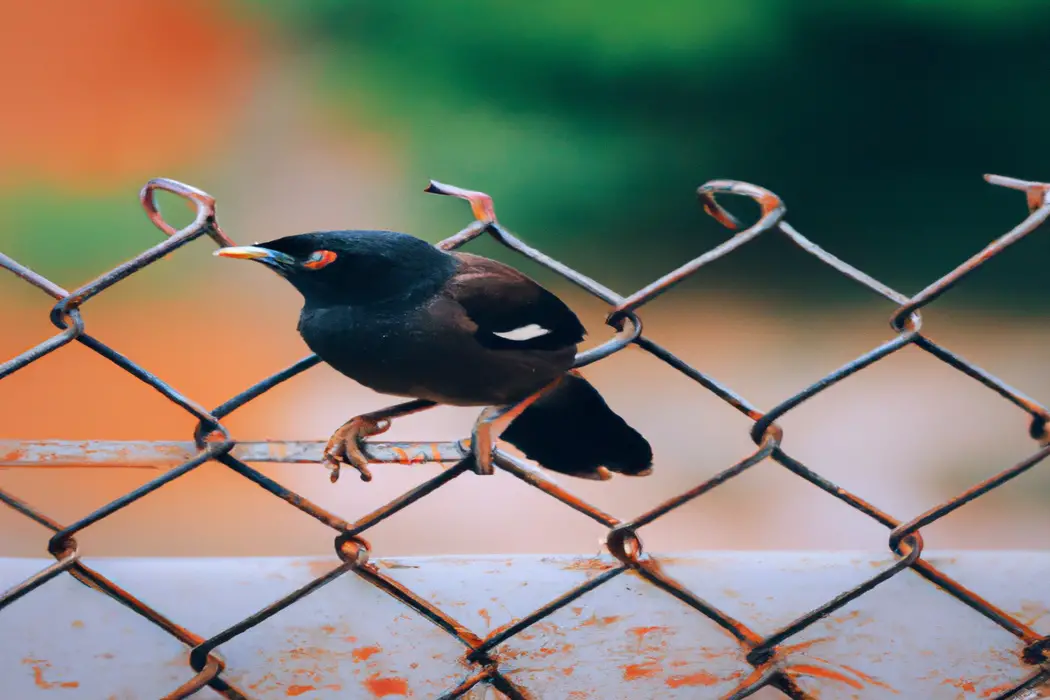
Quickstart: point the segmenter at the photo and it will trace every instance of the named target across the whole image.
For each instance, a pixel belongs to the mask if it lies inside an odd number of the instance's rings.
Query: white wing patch
[[[495,332],[492,334],[508,340],[521,342],[533,339],[550,333],[551,331],[536,324],[531,324],[504,332]]]

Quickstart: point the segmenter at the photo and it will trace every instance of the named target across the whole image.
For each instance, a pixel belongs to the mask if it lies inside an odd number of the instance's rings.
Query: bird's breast
[[[403,361],[406,343],[411,341],[406,336],[406,324],[385,317],[363,315],[348,308],[304,311],[300,319],[299,331],[307,345],[324,361],[338,371],[367,386],[383,393],[398,393],[402,372],[398,371],[398,364]]]

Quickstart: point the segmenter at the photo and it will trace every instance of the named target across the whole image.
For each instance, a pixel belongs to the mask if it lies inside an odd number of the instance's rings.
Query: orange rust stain
[[[730,218],[726,212],[718,206],[712,205],[706,198],[702,205],[705,212],[714,218],[727,229],[736,230],[740,227],[734,220]]]
[[[628,633],[637,635],[640,639],[650,632],[665,630],[667,628],[659,626],[646,626],[642,627],[636,627],[628,629]]]
[[[307,677],[315,682],[320,682],[323,677],[319,671],[315,669],[303,668],[293,669],[293,674]]]
[[[409,696],[408,682],[401,678],[395,677],[380,677],[376,674],[364,680],[364,685],[374,697],[379,698],[394,696]]]
[[[817,638],[796,644],[780,647],[779,651],[783,654],[791,653],[805,650],[819,643],[832,640],[834,637],[827,636]]]
[[[666,679],[665,684],[671,688],[678,688],[684,686],[710,686],[720,682],[721,679],[707,672],[702,671],[688,675],[671,676]]]
[[[511,648],[501,648],[497,653],[498,657],[503,660],[513,660],[522,657],[527,652]]]
[[[583,611],[583,607],[572,606],[571,609],[574,615],[578,616],[582,614]]]
[[[491,617],[489,613],[486,608],[482,608],[478,610],[478,615],[482,617],[485,621],[487,626],[491,628]]]
[[[622,666],[623,672],[623,677],[625,681],[631,681],[639,679],[652,677],[662,673],[663,669],[657,661],[647,661],[639,664],[630,664]]]
[[[417,669],[419,665],[418,662],[413,662],[409,664],[409,667],[412,669]]]
[[[874,678],[854,668],[844,664],[840,664],[841,668],[845,669],[869,684],[889,690],[895,694],[899,694],[899,691],[896,690],[889,685]]]
[[[316,690],[317,688],[312,685],[289,685],[286,690],[286,696],[295,697],[303,694],[307,692]]]
[[[856,610],[844,615],[833,617],[832,616],[832,620],[838,623],[843,623],[850,620],[857,618],[860,614],[860,610]]]
[[[373,646],[369,646],[357,648],[351,651],[351,656],[355,662],[365,661],[373,655],[382,651],[381,647],[377,645]]]
[[[775,209],[779,206],[780,202],[779,198],[771,193],[759,197],[758,201],[762,209],[763,215],[767,214]]]
[[[812,665],[800,664],[790,666],[785,670],[789,673],[801,675],[805,675],[839,681],[844,683],[855,689],[859,690],[864,688],[863,684],[856,680],[845,675],[832,670]]]
[[[46,661],[41,665],[37,665],[33,666],[34,678],[35,685],[39,688],[43,689],[64,688],[79,688],[79,681],[50,682],[45,680],[43,674],[43,668],[50,666]]]
[[[258,690],[260,686],[269,681],[272,681],[276,679],[273,673],[267,673],[263,678],[247,687],[251,690]]]
[[[587,571],[605,571],[614,567],[615,563],[605,562],[599,559],[582,559],[576,560],[562,567],[564,570]]]
[[[71,623],[71,627],[77,629],[84,628],[85,625],[84,625],[83,621],[79,620],[75,620]]]
[[[574,672],[574,667],[569,666],[562,669],[562,673],[566,676],[571,676]]]
[[[331,625],[324,625],[319,628],[327,634],[331,634],[335,632],[336,628]]]
[[[1031,626],[1047,615],[1050,615],[1050,609],[1038,602],[1027,600],[1023,600],[1020,607],[1020,611],[1014,614],[1018,617],[1027,625]]]
[[[560,633],[560,628],[556,625],[550,622],[541,622],[534,625],[534,629],[543,634],[555,635]]]
[[[343,640],[351,643],[355,643],[358,641],[357,637],[353,636],[347,636],[343,638]]]
[[[621,616],[615,615],[599,617],[592,613],[591,617],[579,624],[581,627],[586,626],[590,626],[600,624],[604,626],[611,624],[619,620]]]
[[[1045,196],[1046,196],[1046,187],[1033,186],[1026,190],[1026,202],[1030,212],[1034,212],[1041,207]]]
[[[968,693],[976,692],[976,686],[973,681],[966,679],[945,679],[942,683],[942,685],[949,685],[957,688],[965,692],[970,692]]]
[[[568,696],[567,700],[586,700],[591,696],[585,691],[572,691]]]
[[[669,632],[668,628],[660,626],[646,626],[644,627],[637,627],[628,629],[627,632],[636,636],[637,638],[637,650],[641,650],[645,636],[653,632]]]
[[[402,448],[394,446],[389,447],[397,456],[399,463],[403,465],[420,464],[427,462],[427,455],[422,451],[410,456],[407,451]]]
[[[1007,683],[989,688],[981,693],[981,697],[986,698],[997,697],[1004,692],[1014,687],[1014,684],[1010,683]]]

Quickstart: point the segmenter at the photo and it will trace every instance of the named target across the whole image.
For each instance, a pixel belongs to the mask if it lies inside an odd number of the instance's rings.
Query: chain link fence
[[[0,380],[70,343],[79,342],[126,371],[198,419],[190,451],[180,465],[71,524],[61,524],[15,496],[0,489],[0,502],[54,532],[46,547],[55,562],[0,595],[0,624],[4,609],[64,573],[123,604],[188,647],[193,678],[165,696],[165,700],[186,699],[206,687],[228,699],[252,698],[252,692],[227,681],[219,649],[226,643],[345,574],[352,573],[417,612],[461,644],[467,671],[459,684],[444,691],[440,698],[458,698],[485,683],[511,699],[546,697],[543,688],[523,688],[506,673],[496,652],[501,645],[618,576],[630,571],[719,626],[740,645],[752,669],[725,698],[738,700],[769,686],[792,698],[817,698],[797,681],[807,670],[787,662],[785,642],[908,568],[1022,642],[1021,662],[1031,671],[1021,683],[994,691],[999,700],[1034,697],[1034,689],[1050,681],[1050,639],[967,588],[924,559],[921,529],[1038,465],[1048,454],[1048,409],[937,343],[922,331],[921,310],[990,259],[1033,231],[1050,216],[1050,185],[988,175],[989,183],[1026,192],[1030,216],[976,255],[914,296],[903,295],[820,248],[785,221],[785,205],[771,191],[739,181],[713,180],[697,189],[704,210],[736,233],[725,242],[634,293],[623,296],[522,242],[499,223],[488,195],[433,182],[427,191],[463,198],[470,203],[476,221],[437,246],[450,251],[483,234],[550,269],[609,304],[610,340],[577,356],[577,367],[596,362],[632,345],[652,354],[751,419],[755,451],[702,483],[644,513],[623,520],[578,499],[528,463],[497,448],[494,465],[609,529],[604,543],[615,561],[585,582],[527,614],[481,637],[370,562],[372,548],[363,535],[371,528],[471,469],[465,442],[369,442],[365,451],[373,463],[450,463],[440,474],[354,522],[348,522],[249,466],[249,462],[300,462],[317,460],[322,442],[238,442],[221,421],[257,397],[319,363],[317,356],[305,357],[209,411],[88,332],[81,308],[95,296],[197,238],[208,235],[220,246],[234,245],[217,224],[213,197],[195,188],[169,179],[150,180],[139,195],[150,220],[168,236],[164,241],[76,290],[68,291],[0,252],[0,265],[55,299],[50,318],[60,332],[0,366]],[[816,473],[781,449],[783,433],[776,421],[807,399],[911,344],[983,384],[1030,415],[1030,436],[1041,445],[1031,456],[910,520],[902,521]],[[176,623],[85,563],[77,536],[87,528],[211,460],[218,462],[335,531],[334,547],[341,563],[297,590],[206,640]],[[768,232],[777,232],[820,261],[893,303],[891,339],[764,412],[643,334],[638,309],[706,265]],[[644,552],[639,532],[649,524],[768,459],[887,528],[893,564],[765,636],[703,598],[704,591],[689,590],[662,569],[659,557]],[[17,442],[4,463],[74,460],[104,461],[122,448],[114,443],[96,442]],[[166,190],[187,200],[197,209],[194,222],[177,231],[161,216],[155,197],[157,190]],[[762,217],[746,230],[715,198],[727,194],[748,197],[759,205]],[[137,458],[170,459],[186,451],[180,443],[139,443]]]

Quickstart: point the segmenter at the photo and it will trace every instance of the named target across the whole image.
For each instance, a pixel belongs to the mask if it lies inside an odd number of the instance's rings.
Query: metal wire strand
[[[53,535],[41,544],[56,562],[0,594],[0,612],[64,573],[130,609],[187,646],[188,681],[165,696],[169,700],[192,697],[206,686],[230,700],[246,700],[252,696],[227,683],[217,648],[348,572],[402,603],[464,646],[464,679],[439,697],[460,698],[479,685],[488,685],[513,700],[547,696],[542,688],[528,689],[510,681],[493,650],[564,607],[628,571],[689,606],[735,639],[752,670],[724,698],[741,700],[769,686],[792,698],[815,698],[796,683],[806,667],[788,661],[793,648],[784,642],[908,568],[1026,644],[1021,660],[1033,668],[1025,680],[997,696],[1001,700],[1027,697],[1025,693],[1050,681],[1050,639],[923,559],[922,529],[1040,465],[1050,453],[1050,446],[905,522],[830,481],[781,449],[784,434],[776,421],[818,393],[879,362],[906,345],[914,345],[1017,406],[1031,418],[1029,437],[1048,444],[1049,409],[923,334],[920,311],[1050,218],[1050,185],[989,174],[988,183],[1025,192],[1029,214],[1021,223],[915,295],[902,294],[823,249],[787,223],[785,202],[761,186],[733,180],[712,180],[697,189],[702,209],[735,233],[731,238],[626,297],[525,243],[499,222],[488,194],[432,181],[425,191],[468,201],[475,220],[436,246],[451,251],[485,234],[607,303],[611,339],[578,355],[577,367],[599,362],[633,344],[752,420],[751,436],[758,449],[731,465],[701,465],[715,476],[645,512],[626,519],[609,514],[564,489],[544,471],[501,449],[494,450],[493,465],[607,528],[606,546],[613,559],[596,576],[482,637],[369,562],[371,547],[360,535],[470,470],[464,443],[366,443],[365,453],[378,463],[452,462],[452,466],[370,513],[348,522],[249,466],[247,462],[316,461],[323,443],[279,441],[249,442],[235,440],[219,421],[272,389],[321,363],[313,354],[245,389],[210,412],[134,361],[86,332],[84,303],[192,241],[207,235],[219,246],[235,245],[219,226],[212,195],[166,177],[148,181],[139,194],[148,219],[167,236],[164,240],[71,292],[0,252],[0,266],[56,300],[49,318],[60,332],[0,364],[0,380],[75,341],[104,357],[199,420],[189,442],[137,442],[131,447],[111,441],[3,441],[0,467],[44,463],[120,463],[120,459],[172,466],[167,472],[65,527],[15,496],[0,490],[0,503],[48,529]],[[208,461],[215,461],[336,531],[335,548],[341,562],[323,575],[207,640],[178,625],[87,565],[75,536]],[[804,252],[895,306],[889,322],[896,336],[764,411],[644,334],[639,309],[692,275],[762,235],[782,235]],[[701,497],[759,463],[768,460],[887,528],[895,563],[860,584],[799,615],[793,621],[763,636],[664,573],[658,557],[645,552],[638,531],[688,502]],[[193,222],[178,231],[162,217],[155,196],[161,189],[182,198],[196,209]],[[751,198],[760,208],[759,220],[746,228],[717,201],[726,194]]]

